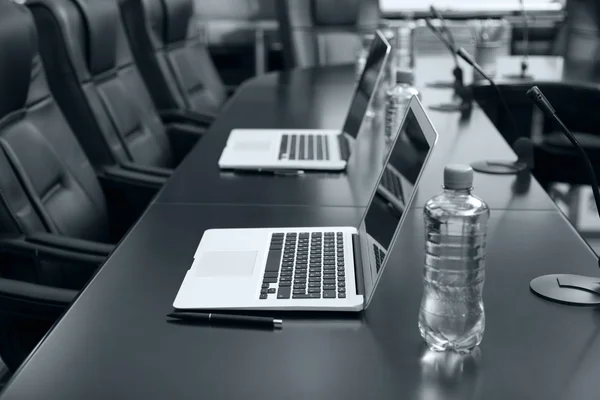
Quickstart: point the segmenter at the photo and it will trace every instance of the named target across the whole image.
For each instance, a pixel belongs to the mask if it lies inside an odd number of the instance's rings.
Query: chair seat
[[[534,156],[535,162],[534,175],[545,188],[551,182],[562,182],[576,185],[589,184],[589,177],[580,155],[562,132],[554,132],[544,135],[540,141],[535,143]],[[577,132],[573,132],[574,135],[586,152],[594,167],[596,175],[600,177],[600,135]]]
[[[563,150],[575,150],[570,142],[564,134],[560,132],[555,132],[544,135],[540,143],[543,148],[547,146],[557,148]],[[574,132],[574,136],[583,148],[590,151],[600,150],[600,135],[587,133]]]

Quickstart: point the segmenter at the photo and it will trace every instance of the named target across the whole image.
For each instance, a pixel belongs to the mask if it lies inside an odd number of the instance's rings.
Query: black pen
[[[168,314],[167,316],[178,320],[202,323],[211,324],[216,324],[236,326],[244,326],[260,328],[281,329],[283,322],[281,319],[276,319],[264,317],[224,314],[178,311]]]

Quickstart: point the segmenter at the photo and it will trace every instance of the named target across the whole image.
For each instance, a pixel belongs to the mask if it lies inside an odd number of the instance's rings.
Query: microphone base
[[[445,112],[463,112],[467,111],[470,107],[469,104],[463,103],[442,103],[438,104],[429,106],[429,109],[436,111]]]
[[[506,74],[508,75],[503,75],[503,77],[512,80],[525,80],[530,81],[534,79],[534,78],[532,75],[526,74],[525,75],[521,74]]]
[[[431,82],[426,84],[426,87],[433,88],[454,88],[457,84],[453,81],[434,81],[436,82]]]
[[[524,163],[513,162],[503,161],[479,161],[471,163],[471,167],[476,171],[482,173],[500,175],[513,175],[518,174],[523,171],[527,169],[527,165]]]
[[[530,282],[530,290],[536,295],[546,300],[572,306],[595,306],[600,305],[600,278],[566,274],[554,274],[537,277]]]

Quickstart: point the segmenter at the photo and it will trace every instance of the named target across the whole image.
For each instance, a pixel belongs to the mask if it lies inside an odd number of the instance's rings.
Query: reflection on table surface
[[[452,399],[469,400],[480,399],[480,389],[481,380],[480,367],[482,355],[481,349],[477,347],[469,354],[463,355],[452,352],[437,352],[427,349],[423,344],[423,351],[420,360],[420,381],[415,398],[421,400],[448,400]]]

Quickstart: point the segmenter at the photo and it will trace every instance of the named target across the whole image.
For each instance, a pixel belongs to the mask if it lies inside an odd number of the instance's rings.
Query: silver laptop
[[[389,195],[376,196],[374,190],[359,228],[347,226],[321,227],[237,229],[218,229],[205,231],[194,256],[193,264],[187,272],[173,305],[177,309],[320,310],[357,311],[366,308],[373,294],[380,275],[386,264],[388,250],[392,248],[397,234],[416,191],[418,181],[438,137],[418,100],[415,96],[411,101],[398,135],[392,146],[384,170],[392,172],[393,178],[385,178],[385,172],[380,175],[376,188],[384,184],[384,179],[394,179],[391,183],[387,181]]]
[[[231,131],[226,145],[219,160],[219,167],[223,169],[237,169],[265,171],[298,170],[320,170],[339,171],[344,169],[350,156],[352,145],[358,134],[369,104],[377,88],[381,77],[386,66],[391,47],[381,32],[377,31],[369,51],[364,70],[356,86],[352,101],[342,130],[311,130],[295,129],[291,130],[269,129],[235,129]]]

